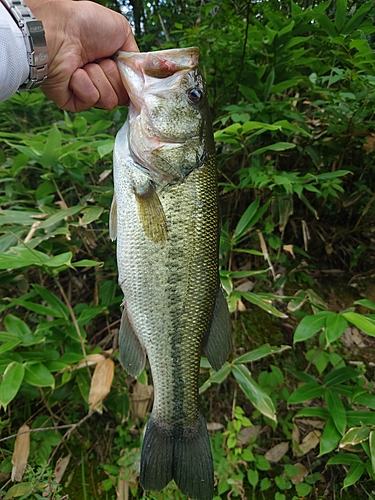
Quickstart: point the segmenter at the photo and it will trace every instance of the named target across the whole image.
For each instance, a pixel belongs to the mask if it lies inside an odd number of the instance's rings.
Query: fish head
[[[135,163],[143,170],[148,172],[161,183],[172,183],[182,181],[189,172],[203,164],[208,151],[213,149],[213,144],[205,82],[198,68],[199,48],[193,47],[184,49],[176,49],[146,53],[134,53],[118,52],[116,59],[124,85],[130,98],[128,121],[129,127],[129,149]]]

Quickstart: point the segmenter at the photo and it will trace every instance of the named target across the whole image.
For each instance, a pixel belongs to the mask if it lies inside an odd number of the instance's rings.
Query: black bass
[[[148,355],[154,386],[154,404],[144,437],[141,459],[140,483],[145,490],[159,491],[174,479],[181,491],[192,499],[211,500],[214,494],[214,472],[207,428],[198,408],[198,379],[202,349],[216,371],[223,365],[231,350],[231,338],[229,312],[219,281],[218,264],[219,223],[217,178],[213,137],[204,81],[197,67],[199,51],[196,47],[147,53],[117,53],[116,60],[131,101],[127,120],[117,135],[114,150],[114,198],[111,211],[110,229],[111,239],[117,238],[117,256],[120,285],[124,294],[124,307],[119,336],[120,361],[129,375],[138,376],[144,368]]]

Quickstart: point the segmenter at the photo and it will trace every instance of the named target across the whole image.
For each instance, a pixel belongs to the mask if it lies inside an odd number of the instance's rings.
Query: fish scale
[[[150,364],[154,389],[154,404],[143,442],[140,477],[142,486],[147,490],[162,490],[173,478],[183,493],[195,500],[211,500],[214,493],[214,478],[211,451],[206,426],[198,407],[198,380],[202,348],[214,369],[220,369],[231,351],[231,339],[229,313],[219,281],[218,266],[219,217],[217,179],[212,132],[204,83],[197,67],[198,52],[196,48],[141,54],[118,53],[117,60],[124,84],[132,102],[127,121],[117,135],[114,150],[114,199],[111,212],[110,231],[112,239],[117,238],[117,257],[120,285],[124,294],[124,308],[119,337],[120,360],[127,372],[136,377],[145,367],[146,353]],[[192,100],[188,97],[193,85],[194,90]]]

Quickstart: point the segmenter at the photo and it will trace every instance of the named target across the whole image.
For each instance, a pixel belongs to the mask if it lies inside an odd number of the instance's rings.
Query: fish
[[[218,263],[220,226],[217,173],[215,162],[215,149],[205,81],[198,67],[199,51],[196,47],[142,53],[128,53],[120,51],[114,56],[130,100],[128,117],[116,136],[114,148],[114,195],[110,213],[110,237],[117,240],[118,281],[124,295],[119,338],[119,358],[124,369],[130,376],[138,376],[144,369],[148,357],[154,388],[153,410],[146,425],[141,454],[140,483],[144,490],[160,491],[173,479],[183,494],[194,500],[211,500],[214,495],[214,469],[207,427],[199,409],[199,387],[198,380],[202,350],[215,370],[220,369],[230,355],[232,347],[230,317],[225,296],[220,284]]]

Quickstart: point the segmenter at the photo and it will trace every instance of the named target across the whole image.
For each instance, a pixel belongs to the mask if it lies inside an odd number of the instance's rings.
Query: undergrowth
[[[233,319],[234,347],[231,359],[216,374],[203,358],[200,375],[202,408],[211,436],[217,487],[215,500],[229,498],[279,500],[306,498],[374,498],[375,460],[374,390],[375,334],[374,253],[373,249],[375,132],[373,118],[375,76],[373,46],[372,1],[351,7],[343,0],[304,7],[303,2],[251,3],[209,2],[190,6],[196,25],[187,20],[182,9],[164,46],[200,45],[202,69],[209,85],[215,129],[223,220],[220,253],[221,278]],[[126,108],[108,113],[97,109],[73,115],[57,110],[40,92],[17,95],[1,105],[0,124],[0,301],[1,321],[0,344],[0,477],[2,498],[98,499],[139,498],[143,495],[138,483],[142,431],[152,403],[152,382],[147,368],[137,380],[125,374],[118,363],[117,342],[122,295],[118,286],[114,247],[108,236],[108,215],[113,191],[111,154],[115,134],[126,118]],[[146,493],[146,499],[184,498],[173,484],[160,493]],[[140,44],[160,45],[151,28]],[[22,466],[15,449],[16,439],[28,453]]]

